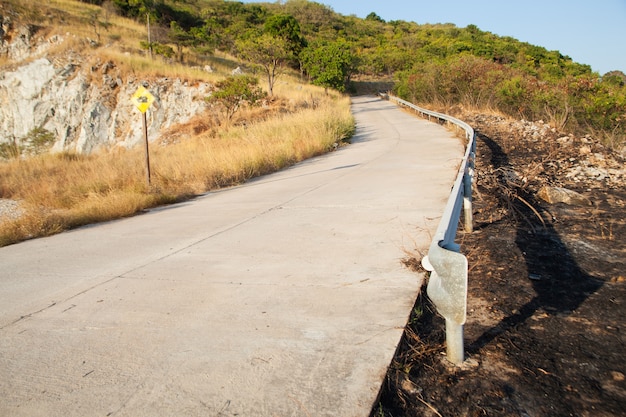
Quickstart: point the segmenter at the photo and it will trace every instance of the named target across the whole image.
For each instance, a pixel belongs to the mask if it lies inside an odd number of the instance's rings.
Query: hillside
[[[185,200],[214,189],[239,183],[334,149],[352,136],[354,126],[347,97],[309,84],[295,73],[284,71],[271,94],[259,80],[252,64],[218,51],[208,54],[185,46],[183,62],[156,53],[156,44],[152,57],[142,45],[147,29],[141,22],[110,12],[111,2],[101,6],[70,0],[51,0],[39,5],[34,0],[0,2],[2,73],[0,80],[0,168],[0,246],[52,234],[78,226],[132,215],[154,206]],[[146,87],[155,99],[146,114],[149,151],[145,152],[142,115],[130,99],[140,87]]]
[[[131,148],[143,140],[141,119],[129,99],[140,85],[149,85],[157,100],[149,114],[150,138],[158,140],[162,132],[208,110],[209,106],[205,99],[213,89],[212,84],[230,71],[228,64],[215,65],[215,59],[204,64],[213,71],[209,73],[199,67],[191,68],[180,65],[171,65],[164,61],[151,61],[138,47],[144,28],[131,20],[111,15],[100,20],[99,16],[107,12],[101,8],[70,1],[50,1],[47,7],[35,9],[37,13],[24,2],[3,4],[0,13],[2,42],[0,52],[3,57],[3,72],[0,81],[0,98],[5,104],[0,111],[0,155],[10,155],[12,145],[30,148],[27,152],[38,152],[40,148],[49,148],[54,152],[72,152],[87,154],[95,150],[116,147]],[[96,29],[90,26],[90,22],[96,22]],[[233,62],[229,64],[233,68],[237,65]]]
[[[4,0],[1,7],[2,25],[0,54],[9,70],[20,60],[46,54],[58,68],[54,84],[66,85],[71,79],[85,91],[79,99],[59,98],[61,103],[71,103],[97,119],[110,118],[108,135],[122,133],[124,143],[137,143],[139,138],[128,133],[130,122],[113,120],[120,114],[127,114],[129,109],[105,110],[91,102],[100,94],[115,103],[130,92],[133,86],[148,74],[153,78],[179,79],[184,83],[211,83],[227,75],[236,67],[245,66],[261,80],[271,96],[274,84],[283,74],[299,75],[313,84],[342,91],[361,92],[378,88],[391,89],[399,96],[410,101],[447,110],[455,107],[496,110],[510,117],[545,121],[555,128],[595,136],[608,146],[620,148],[625,142],[626,75],[618,71],[600,75],[559,52],[482,31],[473,24],[461,29],[451,24],[419,24],[402,21],[385,21],[372,13],[365,19],[341,15],[319,3],[303,0],[251,3],[217,0],[82,0],[51,0],[44,5],[31,1]],[[75,147],[82,152],[88,149],[82,144],[88,132],[65,132],[62,128],[69,120],[55,121],[43,107],[37,109],[35,121],[31,122],[10,109],[0,116],[1,126],[0,142],[25,138],[33,128],[54,132],[56,150]],[[7,91],[9,85],[23,82],[19,74],[10,73],[0,88]],[[206,106],[196,99],[192,110],[176,109],[184,119]],[[23,104],[24,97],[7,95],[4,100]],[[28,95],[36,85],[27,85],[15,93]],[[50,67],[27,71],[51,75]],[[43,95],[42,101],[49,102],[57,97]],[[92,138],[100,145],[104,138]],[[55,58],[62,49],[67,53]]]

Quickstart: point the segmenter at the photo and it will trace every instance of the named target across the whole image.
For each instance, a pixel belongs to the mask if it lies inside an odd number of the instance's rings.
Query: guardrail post
[[[446,319],[446,354],[449,361],[457,365],[461,364],[465,361],[464,348],[464,324],[459,324],[452,320]]]
[[[464,191],[463,194],[464,218],[464,229],[466,233],[473,233],[473,228],[472,187],[475,170],[475,150],[476,144],[475,133],[473,137],[468,137],[470,143],[471,149],[469,150],[468,159],[464,175],[463,182]]]
[[[429,250],[428,254],[422,261],[423,267],[431,272],[427,288],[427,294],[441,315],[446,319],[446,354],[449,361],[457,365],[463,364],[464,358],[464,350],[463,329],[466,318],[467,282],[468,271],[467,266],[467,260],[465,256],[457,252],[442,248],[435,241]]]
[[[472,197],[472,175],[473,174],[469,173],[464,176],[463,180],[464,190],[463,202],[464,220],[463,224],[465,232],[469,233],[473,233],[473,220]]]

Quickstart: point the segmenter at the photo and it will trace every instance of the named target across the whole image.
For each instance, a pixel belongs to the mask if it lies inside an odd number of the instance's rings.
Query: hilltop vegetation
[[[249,3],[218,0],[83,0],[84,15],[98,38],[106,36],[118,42],[129,41],[107,31],[112,14],[127,17],[144,26],[148,18],[151,23],[151,38],[137,39],[128,48],[139,48],[167,59],[193,64],[217,53],[225,53],[246,62],[267,80],[270,95],[277,77],[287,70],[295,70],[307,76],[313,84],[342,91],[358,88],[357,80],[393,81],[395,93],[404,99],[449,110],[457,106],[495,110],[516,118],[547,121],[556,129],[567,129],[580,134],[593,134],[610,146],[624,143],[626,104],[626,75],[619,70],[599,75],[589,65],[578,63],[556,51],[482,31],[473,24],[461,29],[452,24],[421,25],[400,20],[386,22],[373,12],[364,19],[337,14],[328,6],[307,0]],[[55,16],[30,10],[33,20],[64,20],[64,16]]]
[[[567,129],[580,134],[593,134],[610,146],[624,143],[626,104],[625,74],[620,71],[613,71],[602,75],[595,73],[589,65],[577,63],[559,52],[480,30],[476,25],[459,28],[451,24],[425,25],[402,21],[385,21],[373,12],[364,19],[338,14],[325,5],[305,0],[245,4],[239,2],[216,0],[188,0],[183,2],[162,0],[113,0],[117,13],[142,20],[148,14],[160,27],[160,35],[155,38],[155,46],[161,53],[172,55],[176,49],[178,59],[184,59],[182,49],[189,48],[209,53],[220,51],[239,56],[250,57],[246,50],[262,48],[258,39],[269,34],[270,38],[283,40],[281,47],[269,53],[273,58],[307,74],[315,84],[340,89],[355,87],[350,81],[356,79],[394,80],[394,93],[410,101],[450,109],[456,106],[497,110],[512,117],[546,121],[558,129]],[[88,0],[89,3],[106,4],[105,0]]]

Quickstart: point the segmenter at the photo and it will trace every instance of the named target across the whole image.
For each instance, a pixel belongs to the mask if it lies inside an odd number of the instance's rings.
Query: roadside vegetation
[[[326,94],[320,89],[308,89],[314,101],[291,110],[283,106],[275,114],[263,115],[256,109],[242,110],[237,119],[238,124],[228,128],[212,129],[184,140],[176,140],[178,131],[171,131],[172,143],[153,144],[150,148],[152,175],[151,187],[146,184],[144,150],[140,148],[127,150],[119,149],[88,155],[62,153],[58,154],[45,154],[23,159],[14,159],[0,164],[0,197],[20,201],[24,214],[16,219],[0,223],[0,245],[6,245],[30,238],[48,235],[82,225],[128,216],[151,207],[184,200],[208,191],[241,183],[253,177],[273,172],[305,159],[333,150],[352,136],[354,125],[349,106],[349,98],[336,94]],[[189,124],[178,129],[191,131],[205,129],[209,117],[200,115]]]
[[[39,32],[48,35],[70,33],[74,35],[49,53],[55,57],[79,53],[88,58],[88,62],[114,62],[124,76],[139,76],[143,78],[168,77],[195,82],[209,82],[216,87],[214,94],[206,99],[214,103],[213,112],[198,115],[185,124],[173,126],[159,142],[150,145],[152,178],[150,186],[146,183],[144,149],[105,149],[89,155],[63,152],[52,154],[47,151],[55,140],[50,133],[40,128],[0,146],[0,198],[19,202],[19,216],[11,216],[0,224],[0,246],[55,233],[83,225],[129,216],[148,208],[184,200],[214,189],[239,184],[253,177],[273,172],[308,158],[331,151],[348,142],[354,131],[349,98],[339,92],[309,85],[298,76],[298,72],[278,61],[275,69],[271,96],[256,75],[231,76],[231,71],[241,63],[229,52],[213,50],[208,55],[205,49],[175,42],[170,46],[156,42],[151,45],[153,57],[147,55],[143,22],[124,16],[117,4],[66,0],[50,0],[39,9],[33,1],[9,1],[5,5],[13,18],[27,19],[36,24]],[[178,37],[169,32],[167,40],[186,38],[181,27],[171,25]],[[164,29],[153,16],[152,29],[157,40]],[[200,65],[211,65],[212,72],[202,71]],[[257,68],[255,62],[246,62],[251,69]]]

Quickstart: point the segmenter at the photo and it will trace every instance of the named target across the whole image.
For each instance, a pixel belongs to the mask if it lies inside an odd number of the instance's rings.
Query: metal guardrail
[[[471,233],[473,229],[472,206],[472,183],[474,174],[476,142],[474,129],[466,123],[451,116],[421,108],[402,99],[384,94],[384,98],[410,109],[430,120],[434,118],[443,123],[450,123],[463,129],[466,135],[467,147],[443,214],[426,256],[422,260],[422,266],[431,273],[427,288],[427,294],[446,321],[446,341],[447,359],[457,365],[464,362],[463,327],[466,321],[468,265],[466,257],[460,253],[460,246],[455,241],[462,207],[464,214],[464,230]]]

